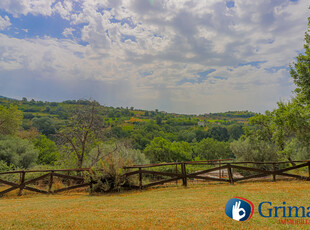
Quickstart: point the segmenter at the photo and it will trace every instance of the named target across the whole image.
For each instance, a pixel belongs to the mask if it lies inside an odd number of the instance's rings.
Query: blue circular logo
[[[228,217],[237,221],[244,221],[248,220],[252,217],[254,210],[254,206],[252,202],[246,199],[239,197],[234,197],[228,201],[225,208],[225,212]]]

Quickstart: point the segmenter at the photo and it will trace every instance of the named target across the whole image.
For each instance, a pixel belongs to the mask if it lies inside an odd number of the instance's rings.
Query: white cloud
[[[5,29],[11,25],[9,17],[7,15],[3,17],[0,16],[0,30],[4,30]]]
[[[71,1],[66,0],[62,2],[57,2],[54,6],[53,10],[55,13],[59,13],[61,17],[67,20],[70,20],[70,16],[73,9],[73,2]]]
[[[35,15],[41,14],[42,15],[49,16],[52,14],[52,10],[51,5],[57,0],[1,0],[0,3],[0,9],[2,9],[9,13],[15,15],[13,16],[18,17],[20,15],[26,15],[29,13]]]
[[[73,28],[65,28],[65,29],[62,34],[66,37],[73,36],[73,32],[76,30]]]
[[[29,14],[52,16],[57,13],[65,20],[70,21],[72,27],[66,29],[61,33],[67,39],[58,39],[49,37],[21,39],[0,35],[0,67],[2,74],[22,70],[34,72],[40,81],[60,80],[66,89],[78,88],[87,81],[101,85],[106,90],[104,98],[100,98],[100,89],[88,93],[96,95],[104,104],[107,99],[116,105],[129,106],[152,109],[156,108],[173,112],[197,113],[244,109],[260,111],[271,108],[281,98],[289,98],[293,85],[284,66],[288,65],[303,47],[303,37],[307,28],[308,4],[306,0],[296,2],[267,0],[261,1],[235,0],[235,7],[227,8],[225,2],[220,0],[181,0],[154,1],[152,5],[148,0],[85,0],[81,1],[31,0],[1,0],[0,8],[16,17]],[[0,29],[8,27],[9,20],[0,17]],[[201,79],[198,73],[212,69],[217,70]],[[269,68],[283,67],[276,71],[268,71]],[[81,40],[89,45],[83,46],[76,42]],[[117,85],[121,86],[121,91],[117,90]],[[259,66],[255,66],[255,62],[260,62]]]

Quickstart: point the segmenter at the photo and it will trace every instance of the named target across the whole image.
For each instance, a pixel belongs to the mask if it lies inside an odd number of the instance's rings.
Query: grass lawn
[[[224,184],[207,184],[190,185],[187,189],[181,186],[156,188],[142,191],[132,191],[115,194],[95,196],[91,196],[83,192],[76,192],[54,195],[26,194],[20,197],[13,194],[0,198],[0,229],[284,229],[299,228],[310,229],[310,225],[291,226],[278,224],[279,218],[263,218],[258,213],[258,205],[263,201],[270,201],[274,205],[280,206],[284,200],[287,206],[310,206],[310,182],[300,181],[281,181],[277,182],[257,182],[239,183],[234,185]],[[224,211],[227,200],[235,196],[240,196],[252,201],[255,207],[253,216],[249,221],[243,222],[234,221],[226,216]]]

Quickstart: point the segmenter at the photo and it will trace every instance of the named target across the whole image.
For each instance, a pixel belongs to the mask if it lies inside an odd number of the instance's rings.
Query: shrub
[[[33,144],[27,140],[24,140],[16,137],[8,136],[0,136],[0,160],[3,160],[8,165],[12,164],[18,167],[23,168],[28,168],[34,165],[37,161],[38,155],[38,151],[35,149]]]
[[[120,191],[124,187],[131,187],[134,183],[132,179],[134,177],[129,177],[127,178],[123,176],[124,172],[123,167],[132,164],[131,161],[127,161],[122,157],[118,154],[111,154],[99,161],[96,166],[91,168],[90,172],[87,175],[87,180],[93,184],[91,191],[91,193],[95,192],[98,193],[113,192]]]

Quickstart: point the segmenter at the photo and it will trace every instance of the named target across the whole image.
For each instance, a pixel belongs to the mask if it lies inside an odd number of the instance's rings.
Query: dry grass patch
[[[107,195],[90,196],[86,193],[81,192],[53,195],[30,194],[20,197],[10,195],[0,199],[1,229],[285,229],[291,226],[282,226],[278,224],[278,218],[263,218],[259,216],[257,208],[259,203],[263,201],[270,201],[276,205],[281,205],[284,200],[289,205],[310,206],[309,196],[310,188],[310,183],[301,181],[282,181],[280,182],[264,182],[242,183],[234,185],[224,184],[212,184],[192,185],[186,189],[181,186],[151,189],[144,191],[133,191]],[[225,215],[224,210],[227,201],[234,196],[240,196],[250,200],[254,203],[255,209],[252,219],[247,222],[237,222],[230,219]],[[299,229],[304,226],[298,226]]]

